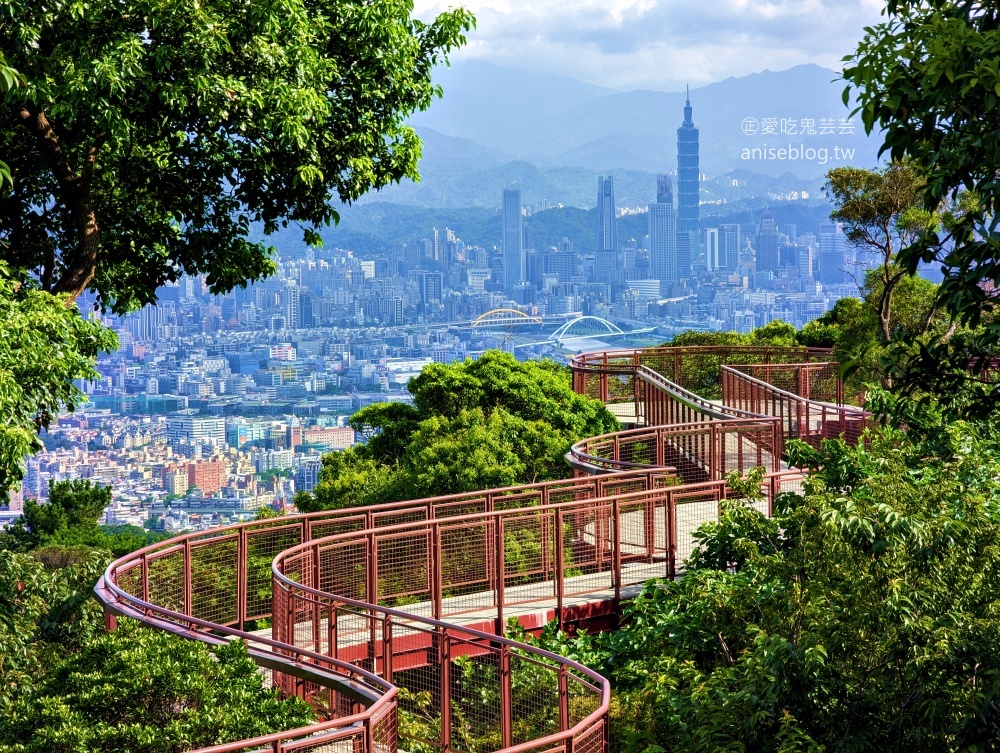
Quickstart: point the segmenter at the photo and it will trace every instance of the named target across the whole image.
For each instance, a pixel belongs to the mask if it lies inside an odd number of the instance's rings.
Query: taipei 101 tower
[[[678,198],[677,229],[678,235],[692,232],[696,233],[700,230],[699,203],[699,131],[694,125],[692,118],[692,109],[688,89],[686,103],[684,109],[684,121],[677,131],[678,177]]]

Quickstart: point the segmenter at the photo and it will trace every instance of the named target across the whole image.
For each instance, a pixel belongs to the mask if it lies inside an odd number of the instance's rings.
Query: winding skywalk
[[[510,620],[531,631],[554,619],[563,628],[614,626],[622,602],[636,594],[650,577],[676,577],[692,549],[692,531],[716,517],[728,492],[724,475],[762,465],[767,469],[759,509],[768,514],[778,493],[800,490],[801,473],[781,467],[784,437],[832,436],[837,426],[864,427],[864,412],[823,401],[817,360],[826,354],[803,349],[665,348],[585,354],[572,362],[574,389],[614,405],[629,402],[645,426],[580,442],[567,456],[577,475],[567,480],[384,505],[262,520],[163,541],[113,562],[95,589],[112,626],[121,615],[210,645],[240,637],[274,686],[310,701],[322,721],[308,727],[207,749],[215,753],[242,751],[320,751],[393,753],[413,741],[449,753],[605,752],[610,690],[606,679],[574,662],[503,636]],[[692,389],[721,370],[722,403],[697,395]],[[780,378],[801,371],[798,393],[752,364],[771,367]],[[400,725],[400,711],[425,723]]]

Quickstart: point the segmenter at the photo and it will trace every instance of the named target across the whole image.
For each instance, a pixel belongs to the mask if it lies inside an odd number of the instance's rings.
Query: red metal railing
[[[835,362],[817,362],[798,364],[728,364],[729,368],[739,371],[779,389],[815,401],[841,405],[845,404],[844,386],[840,374],[840,364]]]
[[[253,658],[271,674],[271,683],[312,702],[327,718],[311,727],[211,749],[221,751],[277,751],[310,750],[314,741],[352,740],[356,753],[370,752],[376,740],[382,753],[395,749],[397,700],[394,686],[356,666],[243,630],[245,623],[283,613],[282,590],[274,593],[280,603],[272,604],[271,562],[277,554],[301,542],[345,532],[380,528],[482,512],[590,499],[656,488],[676,481],[668,468],[610,476],[576,478],[382,505],[268,519],[176,537],[131,553],[111,564],[95,589],[112,622],[115,616],[131,617],[148,626],[214,644],[233,637],[246,640]],[[361,692],[370,684],[372,692]]]
[[[404,699],[426,698],[420,712],[433,722],[427,726],[435,737],[419,740],[442,750],[456,748],[457,737],[469,738],[468,727],[485,727],[502,749],[570,751],[605,735],[607,686],[599,676],[563,658],[502,638],[507,618],[514,617],[531,629],[554,619],[560,624],[617,614],[621,600],[634,594],[652,577],[676,577],[680,562],[694,550],[693,531],[704,522],[718,518],[720,501],[728,495],[726,482],[706,482],[617,495],[608,498],[467,515],[347,533],[305,543],[280,554],[273,563],[274,591],[284,611],[275,610],[274,627],[276,639],[368,669],[404,690]],[[800,472],[769,475],[762,487],[761,512],[770,513],[777,493],[800,489]],[[468,699],[498,698],[497,707],[483,707]],[[470,688],[468,659],[478,660]]]
[[[802,440],[817,447],[821,440],[842,437],[851,444],[857,444],[871,419],[871,414],[860,408],[817,401],[783,390],[733,367],[722,367],[723,400],[726,404],[743,409],[776,417],[780,420],[784,437]]]
[[[749,420],[706,421],[687,424],[657,426],[607,434],[584,440],[573,445],[566,459],[575,470],[586,473],[600,473],[667,466],[674,468],[685,484],[722,480],[731,470],[742,473],[759,465],[771,473],[780,470],[783,444],[780,424],[771,417]]]
[[[309,727],[215,747],[212,752],[319,750],[349,744],[353,753],[394,753],[400,734],[446,752],[479,753],[486,750],[603,753],[607,750],[608,685],[601,677],[567,660],[503,638],[504,621],[511,616],[530,629],[556,618],[561,624],[616,617],[619,604],[651,577],[675,577],[693,547],[692,530],[719,515],[719,502],[729,493],[722,474],[759,465],[779,470],[782,419],[742,405],[719,405],[679,385],[718,384],[707,374],[718,362],[739,363],[762,358],[771,363],[811,357],[804,349],[705,348],[699,349],[655,349],[580,356],[574,363],[574,383],[581,392],[622,390],[647,422],[693,417],[693,422],[598,437],[578,445],[575,460],[593,469],[644,469],[379,506],[265,520],[179,537],[145,548],[113,563],[95,589],[109,616],[130,616],[149,626],[210,643],[241,637],[275,686],[311,701],[322,720]],[[776,494],[800,487],[798,472],[769,474],[760,508],[770,514]],[[258,618],[271,619],[272,636],[244,632]],[[673,382],[651,370],[659,366],[674,376]]]
[[[722,365],[743,364],[791,364],[806,363],[817,360],[828,361],[831,350],[799,347],[755,346],[702,346],[680,347],[667,346],[658,348],[607,351],[579,354],[570,361],[574,390],[611,405],[632,400],[634,395],[634,376],[638,367],[645,366],[677,386],[695,393],[704,398],[718,398],[719,372]]]

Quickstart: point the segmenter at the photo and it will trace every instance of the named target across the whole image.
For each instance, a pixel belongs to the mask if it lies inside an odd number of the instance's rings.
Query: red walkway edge
[[[268,519],[170,539],[112,562],[95,589],[113,628],[115,616],[130,616],[145,625],[211,644],[241,638],[275,687],[311,702],[322,721],[307,727],[206,749],[215,753],[243,751],[332,751],[350,743],[352,753],[395,753],[400,744],[399,710],[420,716],[433,739],[422,740],[446,753],[465,753],[469,730],[489,749],[515,753],[606,753],[610,691],[607,680],[582,665],[503,636],[508,618],[531,631],[554,619],[563,627],[615,623],[621,605],[651,577],[674,577],[691,550],[691,531],[716,516],[727,491],[725,472],[766,465],[762,512],[770,513],[776,494],[800,489],[801,473],[780,470],[781,447],[791,415],[810,435],[833,436],[836,419],[855,442],[865,413],[815,401],[824,352],[793,348],[663,348],[581,355],[572,364],[575,391],[609,401],[634,400],[635,414],[663,424],[585,441],[570,454],[577,478],[378,506]],[[772,372],[784,379],[801,366],[798,382],[813,393],[795,394],[768,383],[772,371],[725,369],[726,393],[739,396],[739,404],[726,407],[704,400],[685,388],[686,375],[732,364],[784,364]],[[271,636],[244,630],[257,619],[271,620]],[[467,697],[470,686],[497,703],[477,704]],[[805,406],[771,413],[765,403],[788,406]]]

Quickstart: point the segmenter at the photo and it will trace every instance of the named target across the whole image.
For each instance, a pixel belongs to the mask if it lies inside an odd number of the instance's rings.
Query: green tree
[[[966,337],[939,336],[917,344],[897,337],[891,353],[900,388],[913,397],[929,390],[950,404],[978,414],[990,413],[995,406],[996,370],[983,370],[1000,351],[1000,321],[996,317],[996,290],[1000,285],[1000,245],[997,172],[1000,164],[1000,9],[996,2],[951,2],[947,0],[888,0],[884,22],[868,28],[852,57],[846,59],[843,75],[848,84],[845,102],[853,92],[867,132],[883,133],[883,150],[896,160],[906,159],[925,177],[924,208],[930,212],[944,206],[940,230],[925,232],[899,252],[898,264],[912,275],[921,262],[940,264],[945,278],[938,292],[938,304],[961,326],[971,331]]]
[[[305,241],[317,242],[317,228],[338,219],[330,198],[346,202],[403,177],[416,178],[421,143],[404,119],[429,105],[440,89],[431,83],[431,70],[461,43],[474,18],[462,8],[443,13],[427,24],[413,18],[408,0],[288,0],[247,3],[223,0],[189,3],[97,0],[50,4],[21,0],[0,1],[0,54],[23,75],[23,85],[5,93],[0,110],[0,153],[9,160],[16,190],[0,207],[1,254],[17,272],[31,272],[43,290],[75,298],[88,287],[97,291],[103,304],[121,312],[154,301],[156,288],[182,274],[204,274],[213,293],[268,276],[275,268],[266,243],[252,239],[259,227],[266,236],[291,223],[304,228]]]
[[[895,263],[898,248],[909,246],[921,233],[933,229],[933,216],[923,209],[923,181],[910,164],[905,162],[894,162],[882,168],[868,169],[846,166],[829,170],[823,191],[834,206],[831,218],[844,222],[847,240],[856,247],[876,256],[879,264],[872,269],[877,275],[877,284],[865,284],[874,295],[871,301],[879,321],[883,344],[888,344],[893,332],[892,301],[895,290],[907,273]]]
[[[313,711],[299,699],[280,699],[276,690],[263,688],[264,678],[239,641],[210,649],[200,642],[144,629],[124,619],[117,631],[105,635],[102,610],[91,595],[94,582],[107,562],[98,552],[67,568],[47,568],[32,556],[0,551],[0,730],[0,752],[9,753],[116,751],[180,751],[298,727],[313,721]]]
[[[73,381],[93,379],[99,376],[94,366],[94,359],[100,352],[117,348],[117,337],[97,321],[84,320],[76,308],[67,308],[65,296],[58,297],[12,279],[7,266],[0,262],[0,498],[23,478],[23,458],[41,449],[39,431],[46,428],[62,409],[72,410],[84,397]]]
[[[324,456],[320,482],[310,496],[296,497],[296,505],[302,512],[372,504],[561,478],[570,472],[563,458],[573,441],[619,429],[619,424],[600,402],[574,393],[567,369],[550,361],[519,362],[508,354],[491,350],[475,361],[429,365],[407,385],[415,404],[382,403],[369,406],[352,415],[351,425],[368,439],[365,445]]]
[[[113,493],[111,486],[102,486],[86,480],[49,482],[49,502],[43,504],[31,499],[26,500],[22,514],[5,532],[0,533],[0,548],[22,552],[33,551],[40,560],[54,566],[63,566],[86,557],[91,550],[110,552],[112,556],[118,557],[168,537],[164,534],[149,533],[135,526],[102,526],[97,523],[107,506],[111,504]]]
[[[994,648],[1000,635],[995,593],[1000,585],[1000,449],[994,425],[941,421],[941,414],[921,414],[905,401],[878,394],[871,400],[878,410],[897,404],[891,414],[908,424],[908,433],[883,427],[855,448],[833,440],[817,451],[798,444],[790,461],[815,469],[802,495],[780,495],[773,521],[738,500],[725,501],[719,522],[702,527],[682,581],[653,581],[627,606],[621,631],[576,639],[552,636],[550,645],[585,661],[611,677],[616,700],[612,732],[614,750],[739,751],[994,751],[1000,730],[1000,661]],[[751,479],[739,494],[752,500],[756,486]]]

